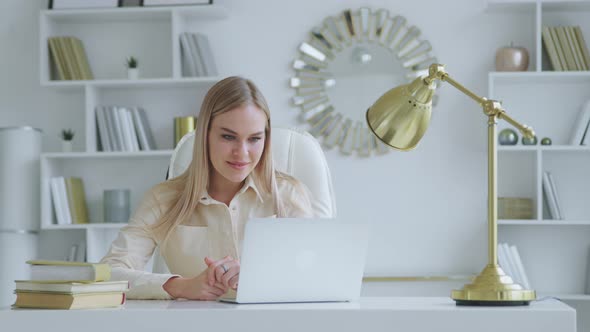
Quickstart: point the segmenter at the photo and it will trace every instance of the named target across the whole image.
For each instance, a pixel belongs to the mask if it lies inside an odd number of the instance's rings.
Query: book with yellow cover
[[[87,224],[89,221],[87,205],[85,195],[84,186],[83,182],[81,178],[74,177],[70,177],[65,179],[65,183],[66,187],[68,203],[72,219],[73,224]]]
[[[31,280],[58,281],[71,281],[84,282],[107,281],[110,279],[111,273],[111,269],[109,264],[77,262],[59,261],[43,260],[29,260],[26,263],[31,265]]]
[[[557,52],[556,46],[552,38],[549,27],[545,26],[542,30],[542,39],[550,61],[554,71],[562,71],[563,69],[561,66]]]
[[[50,79],[61,80],[65,80],[66,78],[65,64],[62,58],[61,51],[57,42],[57,38],[48,38],[48,43],[52,62],[55,66],[56,69],[55,76]]]
[[[81,67],[82,77],[83,80],[92,80],[93,76],[92,71],[89,64],[88,58],[83,45],[82,41],[76,37],[72,38],[74,49],[75,56],[78,62]]]
[[[76,294],[45,293],[41,292],[36,292],[16,291],[17,298],[14,307],[21,308],[59,309],[80,309],[103,308],[119,307],[125,303],[125,293],[121,292],[88,293]]]
[[[589,52],[580,27],[575,25],[574,29],[574,33],[578,42],[580,46],[584,61],[588,70],[590,70],[590,52]]]
[[[87,283],[73,282],[62,282],[38,280],[15,280],[16,287],[15,292],[39,292],[75,294],[84,293],[118,292],[124,292],[128,290],[128,281],[111,281]]]

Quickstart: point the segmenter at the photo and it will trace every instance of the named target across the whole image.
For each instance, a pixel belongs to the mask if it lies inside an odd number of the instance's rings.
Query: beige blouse
[[[107,254],[100,262],[109,264],[112,268],[112,280],[129,280],[130,289],[127,295],[131,299],[170,299],[169,294],[161,287],[170,277],[179,275],[188,278],[197,276],[207,268],[203,258],[207,256],[216,260],[229,255],[239,259],[243,240],[245,223],[251,218],[276,216],[271,195],[265,195],[257,189],[252,178],[248,177],[240,191],[236,194],[228,206],[214,199],[207,194],[203,196],[192,218],[172,230],[168,240],[163,244],[164,234],[157,234],[148,226],[157,223],[159,219],[174,203],[175,192],[164,183],[156,185],[147,192],[129,221],[128,225],[121,229],[117,237],[113,242]],[[313,217],[309,192],[303,184],[296,185],[289,180],[278,177],[277,181],[279,196],[283,201],[287,217]],[[144,271],[144,267],[151,257],[157,246],[169,269],[172,274],[157,274]]]

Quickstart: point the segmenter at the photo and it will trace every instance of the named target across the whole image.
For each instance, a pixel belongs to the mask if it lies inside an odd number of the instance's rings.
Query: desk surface
[[[549,331],[576,332],[576,313],[574,309],[556,300],[535,301],[529,306],[507,307],[470,307],[456,306],[450,298],[436,297],[367,297],[351,303],[248,304],[244,305],[194,301],[128,301],[122,309],[66,310],[31,310],[3,308],[0,312],[0,321],[3,327],[17,328],[21,331],[74,331],[79,332],[82,327],[86,332],[124,330],[158,331],[191,327],[213,328],[217,331],[227,331],[239,329],[243,331],[359,331],[363,330],[384,331],[398,330],[403,331],[475,331]]]

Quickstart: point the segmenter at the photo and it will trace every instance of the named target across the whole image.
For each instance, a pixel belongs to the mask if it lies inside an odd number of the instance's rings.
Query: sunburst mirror
[[[410,25],[404,17],[397,15],[391,15],[386,9],[380,9],[374,12],[364,7],[357,10],[346,10],[339,16],[327,17],[322,24],[311,31],[309,40],[300,44],[297,57],[292,64],[295,74],[290,80],[290,86],[296,91],[291,103],[301,108],[300,119],[310,125],[309,131],[328,148],[338,147],[343,154],[350,155],[368,156],[388,152],[389,148],[374,137],[366,124],[365,113],[368,107],[382,94],[393,87],[409,82],[418,76],[427,75],[429,64],[437,62],[429,42],[421,38],[421,32],[417,27]]]

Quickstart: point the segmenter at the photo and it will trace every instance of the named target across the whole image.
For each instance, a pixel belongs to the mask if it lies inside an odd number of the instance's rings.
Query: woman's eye
[[[261,140],[261,137],[254,137],[250,138],[251,142],[257,142]]]
[[[222,138],[226,140],[233,140],[235,137],[231,135],[222,135]]]

